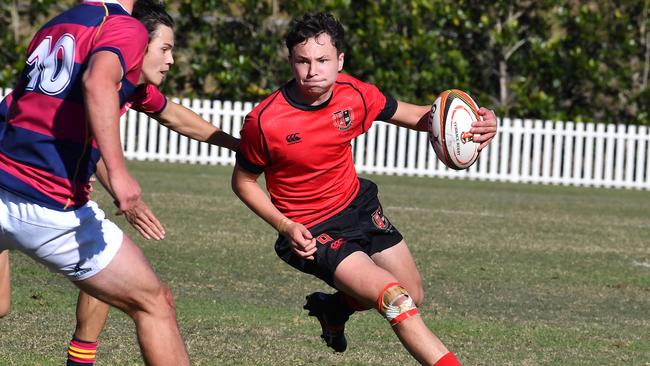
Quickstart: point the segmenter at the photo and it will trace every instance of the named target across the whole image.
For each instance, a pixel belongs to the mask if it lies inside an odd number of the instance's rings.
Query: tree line
[[[259,101],[291,77],[283,39],[292,18],[314,11],[330,11],[340,19],[346,29],[345,62],[344,71],[362,79],[376,84],[384,91],[399,99],[422,104],[430,104],[439,92],[451,88],[465,89],[482,105],[495,109],[500,116],[571,121],[586,121],[649,125],[650,121],[650,89],[648,82],[650,71],[650,0],[603,1],[553,0],[522,1],[436,0],[166,0],[168,9],[176,21],[176,62],[163,88],[168,95],[228,100]],[[11,87],[23,66],[26,48],[33,33],[53,15],[77,2],[70,0],[3,0],[0,12],[0,65],[0,87]]]

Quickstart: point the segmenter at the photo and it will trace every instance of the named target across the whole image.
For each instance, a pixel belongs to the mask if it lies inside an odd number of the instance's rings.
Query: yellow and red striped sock
[[[69,344],[67,353],[68,357],[66,366],[93,366],[96,359],[96,352],[98,345],[97,341],[93,342],[89,342],[83,341],[73,337]]]

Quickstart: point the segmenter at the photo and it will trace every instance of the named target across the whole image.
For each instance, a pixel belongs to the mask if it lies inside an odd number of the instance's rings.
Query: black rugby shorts
[[[317,249],[314,260],[306,260],[292,252],[288,239],[280,235],[275,244],[276,253],[282,260],[300,271],[316,276],[335,288],[333,278],[336,268],[346,257],[355,252],[361,251],[370,256],[398,244],[403,238],[401,234],[390,222],[384,214],[377,195],[378,191],[377,187],[373,182],[360,178],[360,189],[354,200],[342,211],[329,219],[310,228],[310,232],[316,240]]]

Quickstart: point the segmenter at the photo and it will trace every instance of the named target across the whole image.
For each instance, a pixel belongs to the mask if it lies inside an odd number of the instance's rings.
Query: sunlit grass
[[[647,192],[491,183],[422,178],[371,176],[378,184],[385,213],[406,237],[425,281],[426,300],[421,310],[427,323],[466,365],[649,365],[650,361],[650,269],[646,266],[650,260],[650,202]],[[137,239],[160,277],[172,287],[176,299],[179,322],[194,365],[417,365],[400,345],[387,324],[374,311],[353,315],[348,327],[350,348],[343,354],[333,354],[320,342],[318,324],[301,309],[305,295],[316,290],[328,290],[326,285],[285,265],[273,253],[274,231],[243,206],[229,189],[230,168],[154,163],[130,163],[133,172],[140,181],[146,199],[166,227],[167,237],[162,243]],[[51,273],[20,253],[12,253],[13,302],[11,315],[0,321],[0,365],[63,365],[66,345],[73,330],[76,290],[60,276]],[[113,310],[100,342],[97,365],[142,365],[131,320]],[[95,196],[110,216],[113,205],[100,188]],[[123,218],[114,218],[125,229]],[[128,227],[131,238],[137,235]]]

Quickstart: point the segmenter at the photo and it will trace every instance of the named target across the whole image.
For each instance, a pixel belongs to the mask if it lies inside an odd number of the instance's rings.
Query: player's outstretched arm
[[[124,214],[127,221],[134,228],[139,232],[141,236],[148,240],[149,239],[161,240],[164,239],[165,231],[163,226],[144,201],[140,198],[128,211],[118,211],[118,214]],[[105,165],[103,159],[100,159],[97,164],[96,175],[98,180],[111,196],[115,199],[115,196],[109,184]]]
[[[428,131],[428,117],[431,107],[429,106],[421,106],[408,103],[401,101],[397,101],[397,108],[393,116],[389,121],[389,122],[399,126],[419,131]]]
[[[108,51],[99,51],[92,56],[82,79],[84,101],[88,120],[101,155],[105,162],[108,181],[121,211],[127,211],[138,202],[141,193],[139,183],[128,173],[120,141],[119,128],[120,106],[117,90],[121,80],[123,71],[119,58],[115,53]]]
[[[169,100],[163,111],[158,114],[150,116],[166,127],[190,138],[230,149],[236,151],[239,146],[239,139],[236,138],[224,132],[204,119],[192,110]]]
[[[398,106],[395,113],[389,122],[399,126],[419,131],[428,131],[428,120],[431,106],[424,106],[414,105],[406,102],[398,101]],[[481,119],[473,122],[470,132],[474,134],[473,141],[480,144],[479,150],[485,148],[492,140],[496,134],[497,130],[497,118],[494,111],[482,107],[478,109],[478,113]]]
[[[254,212],[277,230],[281,234],[290,239],[292,250],[298,255],[304,258],[312,260],[316,249],[315,241],[308,229],[301,224],[293,221],[283,215],[272,203],[261,187],[258,182],[259,174],[254,174],[243,169],[237,164],[233,170],[232,181],[232,189],[241,200]]]

